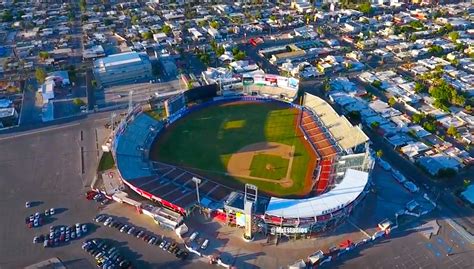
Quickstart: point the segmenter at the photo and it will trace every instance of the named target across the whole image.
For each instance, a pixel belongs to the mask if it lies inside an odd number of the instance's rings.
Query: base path
[[[293,186],[293,181],[290,177],[295,147],[279,143],[271,142],[262,142],[249,145],[244,147],[230,157],[227,167],[227,175],[255,180],[275,183],[287,188]],[[285,159],[289,159],[289,163],[286,175],[286,177],[278,180],[250,176],[251,171],[250,169],[252,162],[254,156],[259,154],[266,154],[280,156]]]

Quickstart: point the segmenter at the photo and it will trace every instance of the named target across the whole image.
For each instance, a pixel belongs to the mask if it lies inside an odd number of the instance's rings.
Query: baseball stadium
[[[373,161],[369,153],[368,138],[358,126],[353,126],[345,117],[340,115],[325,101],[319,97],[307,93],[298,96],[298,81],[292,78],[270,75],[256,75],[242,78],[241,87],[235,87],[230,91],[211,85],[190,90],[159,102],[154,108],[163,110],[164,117],[159,118],[139,104],[133,107],[115,130],[112,143],[112,152],[123,182],[136,193],[184,216],[197,207],[216,219],[227,224],[253,229],[257,226],[286,235],[290,233],[315,234],[334,227],[341,222],[364,197],[368,190]]]

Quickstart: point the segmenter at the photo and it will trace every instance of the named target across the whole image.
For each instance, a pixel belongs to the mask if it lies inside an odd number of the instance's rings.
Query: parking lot
[[[0,223],[0,268],[13,269],[20,268],[55,257],[59,258],[67,268],[76,268],[81,269],[96,268],[94,259],[80,247],[85,239],[100,238],[108,240],[112,245],[117,246],[122,254],[139,268],[206,268],[204,263],[183,262],[167,252],[161,250],[156,246],[150,246],[141,240],[135,239],[114,229],[97,225],[93,219],[100,211],[101,204],[85,200],[85,187],[89,186],[93,178],[97,163],[96,128],[100,141],[104,133],[103,125],[109,119],[108,115],[98,115],[93,118],[25,133],[0,137],[0,146],[3,150],[0,156],[0,209],[2,216]],[[87,223],[89,231],[78,239],[60,244],[56,247],[44,248],[42,244],[33,244],[34,235],[49,234],[50,226],[65,225],[71,226],[76,223]],[[135,209],[119,204],[111,204],[103,210],[106,214],[116,215],[121,219],[158,234],[159,228],[150,218],[136,213]],[[36,212],[44,213],[45,209],[55,208],[55,215],[45,218],[44,224],[37,228],[28,228],[25,224],[25,217]],[[33,207],[25,208],[25,201],[36,201]],[[81,158],[81,146],[83,150],[83,158]]]

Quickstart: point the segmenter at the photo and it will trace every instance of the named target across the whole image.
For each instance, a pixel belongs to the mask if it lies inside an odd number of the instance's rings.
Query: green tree
[[[209,54],[207,53],[201,53],[199,56],[200,61],[204,64],[204,65],[209,66],[210,64],[211,59]]]
[[[131,22],[133,25],[137,25],[139,22],[139,17],[137,15],[133,15],[131,18]]]
[[[413,116],[412,114],[412,119],[413,123],[418,124],[420,124],[424,119],[424,115],[422,114],[414,114]]]
[[[376,151],[376,155],[379,159],[380,158],[383,156],[383,151],[380,149]]]
[[[219,29],[220,26],[218,22],[217,21],[213,21],[209,23],[210,27],[214,28],[215,29]]]
[[[205,27],[203,26],[207,25],[207,21],[206,20],[202,20],[198,22],[198,25],[201,27]]]
[[[456,137],[458,134],[457,128],[455,126],[451,125],[447,130],[447,134],[453,137]]]
[[[377,80],[374,80],[371,84],[372,86],[376,88],[381,89],[382,84],[381,81]]]
[[[79,5],[81,12],[85,12],[87,7],[87,5],[86,0],[80,0],[79,3]]]
[[[272,15],[268,18],[274,22],[278,21],[277,20],[277,16],[276,15]]]
[[[38,83],[40,84],[44,83],[45,79],[47,75],[46,71],[42,68],[36,68],[35,71],[35,77]]]
[[[414,90],[416,93],[420,93],[428,91],[427,90],[427,89],[423,84],[419,82],[415,82],[415,85]]]
[[[388,100],[388,104],[392,107],[396,104],[396,99],[394,97],[390,97]]]
[[[73,100],[73,104],[77,106],[81,106],[85,105],[85,103],[82,99],[78,98],[76,98]]]
[[[373,13],[373,8],[372,10],[371,4],[370,2],[367,2],[360,4],[358,8],[360,12],[365,13],[363,14],[369,15]]]
[[[1,18],[0,16],[2,22],[9,22],[13,21],[13,17],[14,18],[10,10],[7,9],[1,14]]]
[[[438,45],[432,45],[428,50],[428,52],[434,55],[441,55],[443,52],[444,51],[442,47]]]
[[[153,39],[153,34],[149,31],[147,32],[143,32],[141,35],[143,39],[148,40]]]
[[[225,52],[225,48],[222,46],[218,46],[216,49],[216,54],[218,57],[224,54]]]
[[[236,47],[235,47],[233,48],[232,49],[232,53],[234,56],[238,54],[240,50]]]
[[[414,20],[416,21],[412,21],[408,24],[413,28],[418,29],[420,29],[424,28],[424,24],[420,21],[418,20]]]
[[[171,28],[169,25],[164,25],[161,30],[162,30],[163,33],[167,34],[167,35],[171,33],[172,29]]]
[[[238,60],[242,60],[246,58],[246,53],[243,51],[239,51],[234,57],[234,59],[238,61]]]
[[[434,133],[436,130],[436,124],[432,122],[427,122],[423,123],[423,128],[432,133]]]
[[[48,59],[49,57],[49,53],[45,51],[40,51],[39,54],[38,53],[40,59],[43,60]]]
[[[455,31],[453,31],[448,34],[448,35],[450,39],[454,42],[456,42],[459,38],[460,34],[459,36],[459,32]]]
[[[380,123],[376,121],[375,121],[370,124],[370,125],[372,129],[377,129],[380,125]]]

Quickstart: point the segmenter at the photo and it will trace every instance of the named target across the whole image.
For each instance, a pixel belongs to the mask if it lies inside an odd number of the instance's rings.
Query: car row
[[[86,194],[86,199],[89,200],[93,200],[104,205],[108,204],[109,200],[106,196],[101,193],[98,193],[94,191],[88,191]]]
[[[209,241],[208,239],[204,239],[202,242],[202,244],[200,244],[200,248],[204,250],[208,247]],[[196,240],[199,235],[199,232],[195,231],[197,232],[195,232],[190,236],[189,241],[192,242]]]
[[[121,255],[117,247],[113,247],[108,244],[103,240],[99,239],[91,239],[83,242],[82,249],[84,250],[94,257],[96,261],[98,267],[104,269],[125,269],[132,268],[132,263]]]
[[[51,226],[49,234],[36,236],[33,239],[33,243],[43,243],[43,247],[54,247],[58,246],[63,243],[66,243],[72,240],[80,238],[88,232],[87,224],[76,223],[75,225],[71,226],[63,226],[65,225],[57,226]]]
[[[186,259],[189,255],[187,251],[181,250],[175,242],[169,242],[162,237],[161,239],[142,230],[129,224],[125,224],[120,222],[116,220],[112,217],[103,215],[99,215],[93,219],[96,222],[101,223],[105,226],[111,227],[115,228],[122,233],[125,233],[135,237],[138,239],[141,239],[151,245],[159,245],[161,249],[165,250],[172,254],[174,254],[177,258]]]
[[[39,227],[42,225],[44,221],[44,217],[50,216],[55,214],[55,209],[53,208],[49,209],[46,209],[43,214],[39,212],[34,213],[25,218],[25,224],[26,224],[28,228],[34,228]],[[26,206],[27,208],[31,207],[31,202],[26,202]]]

